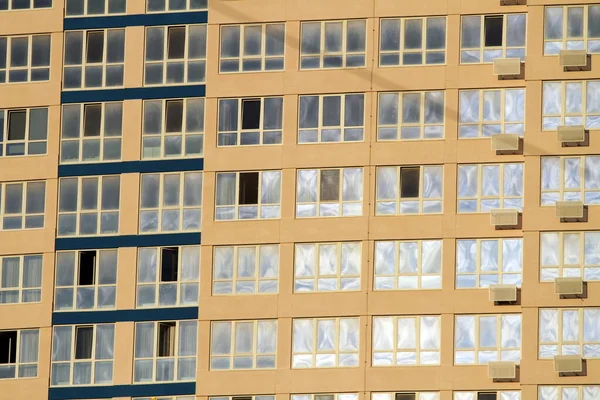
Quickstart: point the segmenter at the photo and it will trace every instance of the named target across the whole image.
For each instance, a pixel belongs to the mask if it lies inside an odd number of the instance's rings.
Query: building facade
[[[600,399],[600,213],[600,145],[595,137],[600,124],[600,3],[583,0],[431,0],[411,3],[389,0],[0,0],[0,399],[96,400],[100,399],[139,400],[593,400]],[[516,294],[514,301],[492,301],[500,293]],[[494,365],[516,373],[494,377]],[[560,284],[581,286],[582,291],[560,289]],[[512,76],[502,68],[517,66]]]

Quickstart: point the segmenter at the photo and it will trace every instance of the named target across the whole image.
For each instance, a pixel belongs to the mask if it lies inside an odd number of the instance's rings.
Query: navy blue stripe
[[[92,29],[119,28],[130,26],[154,26],[167,25],[186,24],[207,23],[208,17],[207,11],[197,11],[193,12],[168,13],[146,14],[124,15],[73,18],[64,18],[64,30]]]
[[[189,158],[187,159],[159,160],[113,162],[105,163],[83,164],[75,164],[59,165],[58,173],[58,177],[88,176],[95,175],[107,175],[131,173],[155,173],[179,171],[203,171],[203,158]]]
[[[83,399],[100,399],[118,397],[140,397],[163,396],[194,395],[196,391],[196,382],[183,382],[181,383],[168,383],[135,385],[125,385],[76,387],[72,386],[63,388],[57,387],[49,389],[48,400],[54,400]]]
[[[128,88],[115,89],[95,90],[65,91],[61,92],[61,103],[73,103],[96,102],[134,100],[181,98],[194,97],[205,97],[205,85],[200,84],[198,85],[167,86]]]
[[[166,321],[177,320],[191,320],[198,319],[198,307],[180,307],[176,308],[160,308],[142,309],[120,310],[94,311],[56,312],[52,313],[52,325],[88,324],[126,322]]]
[[[162,234],[140,235],[102,236],[87,237],[55,238],[55,250],[74,250],[97,249],[102,249],[126,247],[174,246],[183,245],[197,245],[201,243],[201,233],[197,232],[193,233],[182,233]]]

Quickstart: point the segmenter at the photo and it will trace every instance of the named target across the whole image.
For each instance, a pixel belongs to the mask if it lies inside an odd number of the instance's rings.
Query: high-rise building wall
[[[433,0],[414,2],[377,0],[0,0],[0,399],[97,400],[175,400],[600,400],[600,214],[600,148],[595,138],[600,125],[600,73],[595,73],[600,51],[600,4],[583,0]]]

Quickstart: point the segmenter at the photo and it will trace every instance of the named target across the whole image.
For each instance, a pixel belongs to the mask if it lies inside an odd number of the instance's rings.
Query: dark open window
[[[335,396],[334,395],[326,394],[319,394],[314,396],[315,400],[335,400]]]
[[[477,400],[496,400],[497,398],[497,393],[495,392],[478,392],[477,396]]]
[[[2,331],[0,334],[0,364],[12,364],[16,363],[17,345],[17,331]]]
[[[76,327],[75,344],[75,359],[92,359],[93,337],[93,327],[89,326],[82,326],[80,327]]]
[[[331,170],[322,170],[320,175],[321,179],[320,184],[320,201],[339,201],[340,170],[336,169]]]
[[[94,285],[95,281],[96,252],[97,251],[81,251],[79,254],[79,271],[78,284],[81,286]]]
[[[166,102],[166,132],[182,132],[183,112],[183,100],[172,100]]]
[[[179,59],[184,58],[185,52],[185,27],[169,27],[168,30],[168,59]]]
[[[416,398],[416,393],[396,393],[395,398],[395,400],[415,400]]]
[[[503,16],[485,16],[485,47],[497,47],[502,46],[503,38]]]
[[[167,247],[161,249],[162,253],[161,262],[161,274],[160,278],[162,282],[170,282],[177,281],[178,275],[178,248]]]
[[[87,48],[86,63],[98,63],[103,62],[104,38],[104,31],[93,31],[87,33]]]
[[[102,106],[99,104],[86,104],[84,107],[84,136],[88,137],[91,136],[100,136],[102,115]]]
[[[8,140],[25,140],[26,122],[26,110],[15,110],[8,112]]]
[[[175,322],[162,322],[158,324],[158,357],[171,357],[175,356]]]
[[[259,172],[249,172],[247,173],[240,173],[239,178],[239,196],[238,203],[241,205],[251,205],[258,204],[258,196],[259,176]]]
[[[243,99],[242,102],[242,129],[260,129],[260,121],[261,103],[259,99]]]
[[[415,198],[419,197],[420,169],[419,167],[402,167],[400,176],[401,194],[401,198]]]

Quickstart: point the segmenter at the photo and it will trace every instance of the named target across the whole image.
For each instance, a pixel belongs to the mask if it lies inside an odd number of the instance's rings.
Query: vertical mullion
[[[239,98],[235,100],[238,102],[237,123],[236,142],[236,146],[240,146],[241,144],[241,135],[243,131],[243,127],[242,123],[243,119],[243,112],[244,98]]]
[[[266,67],[266,56],[267,34],[267,27],[272,24],[262,24],[260,25],[261,29],[261,48],[260,53],[261,71],[265,71]]]
[[[399,52],[400,50],[399,57],[399,66],[403,66],[404,65],[403,61],[404,51],[404,28],[406,19],[404,18],[400,18],[398,19],[399,27]]]
[[[508,27],[508,14],[504,14],[503,16],[502,14],[503,23],[502,52],[503,57],[506,57],[507,47],[508,47],[507,43]]]
[[[481,89],[482,90],[477,90],[478,94],[478,114],[479,116],[477,124],[478,124],[478,137],[483,137],[484,115],[484,102],[485,90]]]
[[[422,91],[424,92],[420,92],[420,134],[419,136],[421,140],[425,139],[425,126],[426,124],[425,119],[426,101],[426,97],[427,91]]]

